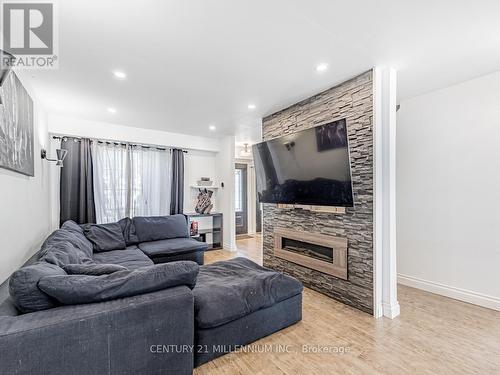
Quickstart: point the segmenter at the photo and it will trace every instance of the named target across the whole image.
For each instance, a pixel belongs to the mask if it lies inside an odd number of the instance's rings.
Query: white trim
[[[398,315],[400,310],[397,298],[396,249],[396,153],[396,107],[397,73],[395,68],[380,66],[373,69],[373,101],[374,121],[373,125],[374,139],[374,211],[373,286],[374,317],[378,318],[384,316],[392,319]]]
[[[382,123],[382,92],[380,88],[382,79],[381,76],[381,69],[375,68],[373,71],[373,132],[374,150],[373,165],[374,187],[373,231],[373,289],[374,311],[374,317],[379,318],[383,316],[382,297],[382,286],[383,282],[382,275],[382,258],[381,254],[382,244],[381,228],[382,218],[382,210],[381,206],[382,198],[382,189],[378,182],[382,180],[382,159],[380,155],[380,146],[382,142],[381,132],[376,125]]]
[[[254,166],[253,159],[240,159],[236,158],[235,161],[236,164],[245,164],[247,167],[247,235],[256,235],[256,200],[257,194],[255,190],[256,183],[256,179]]]
[[[392,319],[400,315],[400,306],[397,300],[395,304],[384,303],[382,304],[382,308],[383,316]]]
[[[398,274],[398,283],[411,287],[458,300],[480,306],[500,311],[500,298],[495,297],[467,290],[422,279],[402,274]]]
[[[226,242],[224,242],[223,245],[223,250],[232,251],[236,251],[236,249],[231,247],[231,244]]]

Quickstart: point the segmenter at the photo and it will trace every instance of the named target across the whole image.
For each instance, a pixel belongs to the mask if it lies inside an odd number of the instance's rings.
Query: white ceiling
[[[500,1],[426,0],[302,0],[141,0],[67,0],[59,2],[60,44],[59,71],[34,71],[34,86],[39,97],[51,113],[125,125],[207,136],[235,134],[238,142],[253,141],[259,137],[260,118],[380,64],[397,66],[399,73],[399,98],[407,98],[500,69]],[[111,75],[116,68],[125,71],[129,79],[120,82]],[[314,69],[319,62],[329,63],[329,69],[320,75]],[[116,107],[117,114],[108,114],[107,107]],[[248,103],[255,103],[256,109],[252,111],[247,108]],[[208,130],[210,123],[217,127],[216,133]]]

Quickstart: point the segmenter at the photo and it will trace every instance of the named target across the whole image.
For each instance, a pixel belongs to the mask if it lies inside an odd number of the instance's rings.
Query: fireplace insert
[[[333,262],[333,252],[331,247],[328,247],[314,244],[297,240],[284,237],[282,237],[282,249],[293,252],[316,259],[328,262]]]

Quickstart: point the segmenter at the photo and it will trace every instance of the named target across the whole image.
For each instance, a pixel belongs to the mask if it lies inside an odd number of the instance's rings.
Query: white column
[[[217,206],[223,214],[223,245],[224,249],[234,251],[236,250],[235,231],[235,136],[226,136],[220,140],[220,150],[217,154],[216,159],[216,170],[217,180],[220,186],[217,193]],[[224,187],[221,187],[220,183],[224,183]]]
[[[399,315],[400,311],[397,295],[396,246],[396,132],[396,111],[397,73],[395,69],[390,67],[375,67],[374,72],[374,170],[375,176],[374,229],[374,313],[375,317],[385,316],[392,319]]]

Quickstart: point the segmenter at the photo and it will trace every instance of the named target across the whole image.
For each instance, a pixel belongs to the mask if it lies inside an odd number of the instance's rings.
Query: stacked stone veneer
[[[346,209],[346,214],[320,213],[296,209],[292,210],[280,209],[272,204],[264,204],[263,211],[264,265],[300,279],[306,286],[347,304],[369,313],[373,312],[373,126],[373,89],[372,72],[369,71],[357,77],[269,116],[263,118],[263,139],[268,140],[343,118],[347,118],[347,123],[355,207]],[[348,242],[348,280],[343,280],[297,264],[278,258],[274,256],[274,227],[288,228],[313,233],[319,233],[347,238]]]

